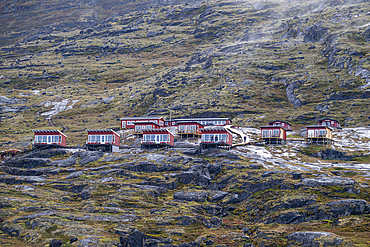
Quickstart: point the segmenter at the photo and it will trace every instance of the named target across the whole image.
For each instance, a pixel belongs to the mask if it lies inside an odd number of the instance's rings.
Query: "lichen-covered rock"
[[[335,185],[344,186],[351,186],[355,185],[355,181],[349,178],[345,178],[336,176],[337,177],[323,177],[308,179],[303,179],[302,182],[305,185],[309,187],[326,186],[337,186]]]
[[[24,158],[20,157],[3,163],[2,165],[4,166],[15,167],[24,168],[28,169],[33,168],[46,166],[47,164],[51,162],[51,160],[46,158]]]

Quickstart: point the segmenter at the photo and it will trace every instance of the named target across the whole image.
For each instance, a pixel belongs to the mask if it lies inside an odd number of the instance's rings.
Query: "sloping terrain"
[[[347,148],[351,147],[353,152],[368,154],[355,161],[348,161],[346,157],[331,149],[290,144],[282,147],[266,147],[246,146],[227,151],[217,149],[200,152],[195,148],[148,151],[137,149],[126,149],[115,155],[96,152],[67,149],[35,151],[0,163],[0,215],[1,231],[0,242],[6,246],[57,246],[59,242],[66,246],[268,246],[370,246],[369,161],[370,146],[362,146],[368,140],[363,135],[370,131],[365,128],[354,128],[334,133],[336,140],[348,140]],[[353,134],[351,140],[347,136],[348,132]]]
[[[119,127],[119,117],[150,114],[168,117],[171,109],[173,117],[198,116],[228,116],[233,118],[235,124],[256,127],[269,121],[279,119],[291,122],[296,128],[313,123],[319,118],[328,116],[339,120],[343,126],[366,126],[369,122],[370,72],[368,55],[370,35],[369,18],[370,8],[366,1],[249,1],[245,2],[221,1],[195,2],[131,2],[126,5],[118,1],[31,1],[1,2],[2,15],[0,58],[0,88],[1,134],[0,139],[2,147],[27,145],[31,138],[31,129],[55,127],[65,131],[72,145],[82,144],[86,136],[84,129]]]

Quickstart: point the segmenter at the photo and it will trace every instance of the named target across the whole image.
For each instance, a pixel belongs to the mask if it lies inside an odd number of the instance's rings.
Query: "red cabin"
[[[140,135],[141,135],[143,130],[148,129],[160,129],[161,127],[161,126],[155,123],[151,122],[135,122],[134,124],[135,126],[134,133]]]
[[[134,129],[135,127],[135,122],[152,122],[160,126],[160,127],[164,127],[165,126],[165,122],[163,118],[161,117],[153,117],[147,116],[149,117],[135,117],[121,118],[121,128],[124,129],[128,128],[129,129]]]
[[[141,142],[141,146],[142,148],[146,148],[157,147],[155,148],[163,147],[174,146],[174,136],[171,132],[166,129],[144,129],[143,131],[142,129],[143,135],[143,137]]]
[[[270,145],[270,144],[275,145],[280,145],[285,143],[286,141],[286,129],[281,126],[275,125],[277,126],[272,126],[268,125],[270,126],[261,126],[261,138],[265,144]]]
[[[307,126],[307,135],[306,139],[307,143],[311,144],[322,145],[331,144],[332,142],[332,132],[333,130],[331,126],[317,125],[313,125],[315,126]]]
[[[200,135],[199,129],[204,128],[204,126],[194,121],[178,121],[177,124],[177,129],[178,135],[181,139],[184,138],[195,137]]]
[[[88,136],[88,140],[86,142],[86,149],[89,150],[95,151],[114,152],[118,152],[119,150],[120,142],[120,138],[118,134],[114,131],[111,129],[87,129]]]
[[[232,146],[232,142],[233,138],[232,139],[232,134],[224,128],[222,127],[213,127],[209,128],[204,128],[200,129],[201,137],[201,147],[203,148],[225,146],[223,147],[228,147]]]
[[[58,130],[32,130],[34,133],[34,140],[33,147],[35,148],[46,147],[44,146],[66,147],[66,141],[67,137],[65,134]]]
[[[337,128],[341,128],[341,126],[337,120],[335,120],[328,118],[324,118],[326,119],[322,119],[318,121],[318,125],[321,126],[329,126]]]
[[[278,121],[269,122],[268,125],[271,126],[280,126],[286,130],[291,130],[291,124],[290,124],[286,122],[277,120]]]

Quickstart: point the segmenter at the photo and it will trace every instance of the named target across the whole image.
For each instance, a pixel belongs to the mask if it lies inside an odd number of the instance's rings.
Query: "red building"
[[[66,147],[66,141],[67,137],[65,134],[58,130],[32,130],[34,133],[34,139],[33,146],[34,148],[38,148],[47,146],[62,147]]]
[[[152,122],[159,125],[160,127],[164,127],[165,126],[165,122],[163,118],[161,117],[153,117],[147,116],[149,117],[133,117],[121,118],[121,128],[124,129],[128,128],[129,129],[134,129],[135,127],[135,122]]]
[[[120,138],[118,134],[114,131],[111,129],[87,129],[88,136],[88,140],[86,142],[86,149],[89,150],[95,151],[114,152],[118,152],[119,150],[120,142]]]
[[[148,129],[160,129],[161,127],[161,126],[155,123],[151,122],[135,122],[134,125],[135,126],[134,130],[134,134],[141,135],[142,135],[143,131],[143,130]]]
[[[291,130],[291,124],[290,124],[286,122],[277,120],[278,121],[269,122],[268,125],[271,126],[280,126],[286,130]]]
[[[191,121],[178,121],[177,124],[177,129],[178,135],[181,139],[184,138],[195,137],[200,135],[200,133],[199,129],[204,128],[204,126],[203,125],[198,123],[199,122]]]
[[[204,128],[200,129],[201,137],[201,146],[202,148],[215,147],[225,147],[227,148],[232,146],[232,137],[231,133],[226,130],[225,128],[221,127],[212,127],[210,128]]]
[[[261,138],[264,143],[268,145],[280,145],[285,143],[286,141],[286,129],[281,126],[272,126],[268,125],[270,126],[261,126]]]
[[[324,118],[326,119],[322,119],[318,121],[318,125],[323,126],[329,126],[337,128],[341,128],[341,127],[338,121],[336,120],[335,120],[328,118]]]
[[[174,136],[171,132],[166,129],[144,129],[143,132],[143,137],[141,143],[142,150],[144,148],[150,148],[157,147],[155,148],[174,146]]]
[[[331,144],[333,140],[332,139],[332,131],[333,131],[332,127],[328,126],[320,125],[317,125],[313,126],[307,126],[307,133],[306,142],[310,144],[323,145]]]
[[[204,126],[222,126],[231,125],[232,123],[231,119],[229,118],[192,118],[184,119],[178,118],[180,119],[172,119],[171,126],[175,126],[180,122],[196,122]]]

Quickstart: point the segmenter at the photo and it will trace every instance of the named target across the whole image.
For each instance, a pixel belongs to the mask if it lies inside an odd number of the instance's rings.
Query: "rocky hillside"
[[[370,63],[369,59],[370,25],[369,20],[370,8],[366,0],[340,1],[221,1],[129,1],[27,1],[22,0],[0,2],[1,31],[0,38],[0,145],[4,148],[29,145],[32,135],[31,129],[55,127],[66,132],[70,145],[83,144],[86,137],[85,128],[119,128],[119,117],[150,114],[168,117],[171,109],[173,117],[198,116],[227,116],[233,118],[235,124],[255,127],[277,118],[291,122],[297,129],[307,124],[313,124],[319,118],[326,116],[338,119],[343,126],[364,126],[370,123]]]
[[[345,147],[337,146],[337,152],[331,147],[308,147],[290,143],[281,147],[262,147],[252,146],[238,147],[228,151],[216,149],[207,151],[189,148],[153,151],[146,151],[138,149],[126,149],[115,155],[74,149],[34,151],[0,163],[0,224],[1,228],[0,243],[6,246],[136,246],[164,246],[168,247],[209,246],[261,246],[370,246],[370,199],[369,178],[370,148],[367,144],[370,130],[366,128],[353,128],[334,133],[337,143],[346,143]],[[251,134],[258,129],[249,129]]]

